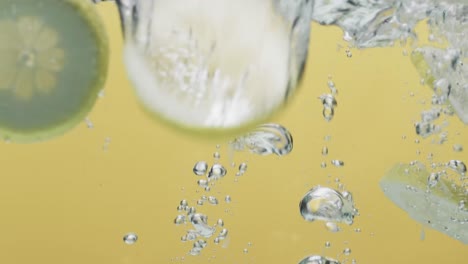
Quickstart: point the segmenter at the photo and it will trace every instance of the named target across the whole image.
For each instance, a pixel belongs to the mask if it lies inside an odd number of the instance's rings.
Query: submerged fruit
[[[212,134],[228,134],[233,131],[237,132],[265,120],[282,107],[288,100],[296,88],[306,58],[310,19],[303,18],[301,12],[310,16],[311,2],[304,3],[296,12],[293,7],[305,1],[294,1],[283,6],[278,1],[224,0],[199,0],[193,1],[174,0],[170,1],[155,1],[154,6],[145,7],[145,13],[141,15],[142,19],[133,25],[135,29],[134,35],[126,34],[125,60],[130,78],[134,85],[136,94],[144,109],[152,116],[184,129]]]
[[[99,91],[103,87],[107,73],[108,55],[108,40],[101,21],[91,1],[69,0],[7,0],[0,2],[0,35],[2,39],[0,44],[0,135],[5,139],[15,142],[24,143],[45,140],[62,134],[83,120],[94,104]]]
[[[381,181],[380,185],[386,196],[399,207],[408,213],[411,217],[417,221],[452,237],[468,245],[468,230],[465,225],[468,224],[468,207],[464,206],[468,199],[468,194],[466,188],[450,183],[444,178],[438,179],[437,184],[431,184],[432,177],[422,164],[418,163],[414,165],[398,164],[391,169],[384,177]]]

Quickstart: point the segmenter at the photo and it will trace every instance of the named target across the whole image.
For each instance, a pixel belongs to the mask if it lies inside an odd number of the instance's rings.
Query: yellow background
[[[431,144],[429,139],[416,144],[413,122],[417,120],[421,111],[429,107],[430,89],[419,84],[419,78],[408,57],[403,56],[401,47],[366,50],[352,50],[353,58],[347,58],[339,29],[314,24],[305,78],[296,97],[287,109],[273,120],[287,127],[294,137],[294,151],[289,155],[281,158],[276,156],[260,157],[244,153],[234,155],[235,162],[248,161],[249,167],[245,175],[234,181],[236,169],[229,166],[225,140],[212,141],[189,136],[150,120],[137,105],[122,64],[122,41],[117,11],[112,3],[98,5],[109,33],[112,52],[109,76],[103,98],[99,99],[89,117],[95,128],[89,129],[84,122],[63,137],[43,143],[28,145],[0,143],[0,263],[47,263],[51,264],[98,263],[296,263],[309,254],[321,254],[335,258],[346,246],[352,250],[349,260],[356,259],[357,263],[462,263],[468,259],[467,246],[436,231],[425,228],[425,240],[421,241],[421,226],[387,199],[380,190],[377,182],[395,162],[408,162],[415,159],[425,159],[432,152],[436,161],[446,162],[450,159],[466,159],[466,152],[454,153],[451,146],[456,142],[468,147],[468,129],[456,117],[450,118],[449,141],[443,145]],[[228,168],[228,175],[216,184],[208,195],[218,196],[219,206],[203,205],[197,210],[208,214],[210,224],[223,217],[230,234],[225,246],[210,243],[198,257],[187,256],[191,243],[181,243],[180,238],[190,226],[175,226],[176,207],[181,199],[187,199],[191,205],[204,193],[196,184],[197,178],[191,171],[195,161],[206,160],[212,164],[216,144],[221,144],[222,161]],[[336,233],[327,232],[322,222],[305,222],[299,214],[299,202],[308,189],[319,184],[336,188],[335,177],[339,179],[353,195],[361,214],[352,226],[341,225],[343,231]],[[332,75],[339,92],[335,119],[328,124],[322,117],[320,101],[316,98],[327,91],[328,75]],[[344,168],[320,168],[320,162],[339,158],[345,162]],[[126,232],[136,232],[140,237],[135,245],[125,245],[121,239]],[[329,156],[323,157],[320,151],[325,144],[329,147]],[[226,204],[223,197],[228,193],[232,198],[232,203]],[[107,136],[111,139],[107,152],[103,149]],[[325,241],[331,241],[331,248],[325,249]],[[332,136],[329,142],[323,141],[326,135]],[[361,233],[353,232],[360,227]]]

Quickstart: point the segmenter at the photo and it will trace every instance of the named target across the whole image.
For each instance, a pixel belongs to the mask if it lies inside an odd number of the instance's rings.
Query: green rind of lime
[[[73,10],[73,14],[68,14],[72,16],[76,15],[86,25],[89,36],[96,44],[97,53],[95,59],[96,65],[93,69],[96,73],[90,82],[83,87],[83,91],[86,90],[86,94],[80,102],[78,107],[61,118],[55,118],[55,122],[46,121],[42,124],[37,126],[25,128],[18,128],[4,122],[0,124],[0,134],[5,141],[17,143],[30,143],[43,141],[60,136],[73,128],[79,123],[83,121],[93,107],[97,99],[99,92],[104,86],[107,77],[109,57],[109,43],[107,34],[103,23],[94,4],[90,1],[76,0],[64,0],[60,1],[41,1],[49,5],[58,4],[65,5],[69,9]],[[74,48],[79,49],[80,42],[75,44]],[[39,4],[39,1],[30,1],[32,6],[33,3]],[[61,109],[54,109],[54,111],[61,111]],[[43,105],[45,109],[49,105]],[[58,78],[60,78],[60,73],[57,74]],[[89,67],[89,65],[85,65],[82,67]],[[68,36],[59,36],[63,38]],[[62,89],[67,87],[58,87]],[[69,64],[73,64],[72,60]]]
[[[405,164],[397,164],[381,179],[380,186],[386,196],[400,208],[409,214],[411,218],[421,223],[460,241],[465,244],[468,244],[468,208],[461,206],[461,204],[468,203],[468,195],[462,187],[453,184],[442,178],[439,181],[434,187],[428,187],[428,181],[429,173],[422,164],[411,165]]]

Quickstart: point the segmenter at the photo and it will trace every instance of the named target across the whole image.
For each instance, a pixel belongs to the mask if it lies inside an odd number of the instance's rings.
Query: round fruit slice
[[[466,208],[464,203],[468,203],[468,195],[467,190],[442,178],[435,182],[434,179],[421,163],[417,163],[414,165],[398,164],[391,169],[381,180],[380,185],[386,196],[399,207],[408,213],[412,218],[421,223],[448,235],[468,245],[468,204]]]
[[[0,35],[2,39],[0,44],[0,135],[6,140],[23,143],[45,140],[62,134],[83,120],[94,104],[100,89],[102,88],[106,78],[108,61],[108,42],[105,30],[93,4],[89,1],[71,0],[2,0],[0,4]]]
[[[297,59],[294,54],[305,54],[308,46],[297,39],[308,35],[309,20],[298,19],[293,24],[286,15],[281,14],[285,6],[275,6],[275,1],[227,0],[201,0],[193,1],[176,0],[172,1],[155,1],[154,6],[150,11],[151,21],[148,26],[144,15],[137,25],[134,39],[128,36],[125,52],[125,58],[129,76],[134,85],[137,96],[145,110],[153,116],[185,129],[212,134],[234,132],[264,121],[282,107],[296,88],[297,79],[302,69],[298,66],[305,56]],[[293,31],[296,23],[305,28],[304,34]],[[303,6],[310,6],[309,2]]]

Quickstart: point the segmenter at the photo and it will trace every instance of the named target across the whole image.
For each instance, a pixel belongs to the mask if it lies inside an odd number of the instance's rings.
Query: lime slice
[[[0,4],[0,35],[2,39],[0,43],[0,128],[0,134],[4,139],[20,143],[25,143],[45,140],[62,134],[84,119],[92,107],[106,79],[108,60],[108,40],[102,23],[93,4],[89,1],[73,0],[2,0]]]
[[[148,12],[151,17],[151,21],[137,26],[135,40],[128,36],[125,51],[125,59],[129,76],[134,85],[137,97],[147,112],[180,128],[192,131],[198,131],[212,135],[219,134],[225,135],[232,131],[238,132],[264,121],[282,107],[297,86],[297,79],[301,72],[300,63],[294,54],[300,52],[306,53],[307,46],[297,42],[299,37],[308,36],[309,30],[303,30],[308,34],[300,34],[291,30],[295,25],[281,12],[282,6],[275,6],[275,1],[227,0],[187,1],[176,0],[172,1],[155,1],[154,6]],[[304,22],[300,20],[298,24],[308,29],[310,21]]]
[[[437,183],[433,183],[428,187],[428,181],[430,174],[421,163],[416,163],[415,165],[397,164],[384,176],[380,182],[380,186],[387,197],[399,207],[408,213],[412,218],[421,223],[450,236],[468,245],[468,208],[464,206],[468,201],[468,192],[464,188],[448,182],[445,178],[439,179]]]

